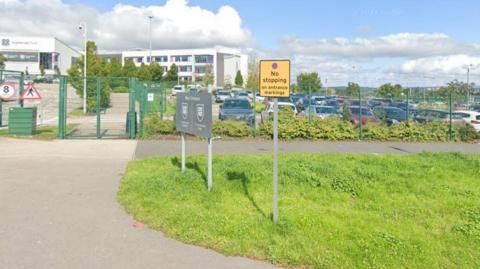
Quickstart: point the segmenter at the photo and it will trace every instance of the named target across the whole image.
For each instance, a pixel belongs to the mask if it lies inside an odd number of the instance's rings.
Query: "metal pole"
[[[88,53],[87,50],[88,48],[87,43],[88,45],[87,36],[87,25],[88,24],[84,23],[84,45],[85,49],[84,58],[84,74],[83,101],[83,113],[86,114],[87,110],[87,57]]]
[[[151,25],[153,16],[149,15],[151,16],[148,16],[149,20],[149,58],[150,56],[149,61],[150,66],[152,62],[152,32]]]
[[[253,136],[256,137],[256,90],[254,87],[253,92],[253,110],[254,114],[253,119]]]
[[[410,88],[407,89],[407,93],[406,98],[407,96],[406,105],[406,119],[408,122],[409,118],[409,106],[410,92]]]
[[[208,191],[210,192],[212,188],[213,183],[212,176],[212,156],[213,140],[212,138],[208,138]]]
[[[100,122],[101,124],[100,115],[100,109],[101,97],[101,93],[100,78],[97,77],[96,80],[96,131],[97,139],[101,138],[101,133]]]
[[[308,89],[309,95],[308,100],[309,98],[308,106],[310,107],[308,107],[309,123],[311,123],[312,113],[311,98],[312,100],[311,91],[311,87],[309,84]]]
[[[279,216],[278,203],[278,98],[274,98],[274,106],[273,139],[273,193],[273,222],[277,224]]]
[[[449,98],[449,141],[453,140],[452,139],[452,94],[450,91]]]
[[[185,170],[186,164],[186,149],[185,151],[186,146],[185,137],[184,133],[181,133],[181,169],[182,173],[184,173],[186,169]]]
[[[470,101],[470,89],[469,80],[470,66],[468,66],[467,69],[467,109],[469,109]]]
[[[359,140],[362,140],[363,133],[362,128],[362,108],[361,91],[361,87],[359,87]]]

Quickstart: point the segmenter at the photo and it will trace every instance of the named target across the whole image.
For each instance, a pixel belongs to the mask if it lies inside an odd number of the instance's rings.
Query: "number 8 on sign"
[[[0,99],[7,100],[9,100],[15,97],[16,91],[15,87],[13,84],[7,83],[5,83],[0,85],[0,90],[1,88],[0,95]]]

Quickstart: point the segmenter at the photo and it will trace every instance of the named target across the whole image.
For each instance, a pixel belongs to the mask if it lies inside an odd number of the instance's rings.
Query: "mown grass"
[[[31,139],[48,140],[52,140],[58,138],[58,126],[44,126],[40,127],[37,127],[36,134],[32,136],[14,135],[9,134],[9,132],[8,128],[2,129],[0,131],[0,137],[7,137],[16,138]],[[74,128],[75,125],[71,124],[67,124],[66,129],[67,133]]]
[[[208,247],[229,255],[239,255],[265,260],[281,265],[317,268],[480,268],[480,155],[422,153],[418,155],[291,154],[280,155],[280,222],[276,225],[271,222],[272,174],[270,155],[227,155],[214,157],[214,185],[211,194],[206,191],[206,156],[188,157],[186,174],[181,175],[178,158],[162,157],[132,162],[129,166],[118,193],[118,199],[135,218],[184,242]]]

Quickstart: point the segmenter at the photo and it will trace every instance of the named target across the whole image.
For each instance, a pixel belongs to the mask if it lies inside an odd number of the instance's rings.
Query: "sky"
[[[292,76],[302,72],[318,72],[324,84],[335,86],[345,85],[350,80],[365,86],[375,86],[389,82],[410,86],[442,85],[454,79],[466,80],[467,66],[471,65],[470,81],[480,82],[480,1],[460,0],[419,1],[405,0],[390,1],[356,0],[323,1],[319,0],[174,0],[153,1],[147,0],[103,1],[81,0],[0,0],[0,8],[6,11],[0,19],[0,35],[36,35],[55,36],[75,46],[81,46],[82,37],[76,28],[80,22],[86,21],[89,27],[89,37],[97,42],[99,49],[103,51],[115,51],[148,47],[148,15],[152,15],[153,48],[189,48],[219,46],[236,47],[258,58],[288,58],[292,60]]]

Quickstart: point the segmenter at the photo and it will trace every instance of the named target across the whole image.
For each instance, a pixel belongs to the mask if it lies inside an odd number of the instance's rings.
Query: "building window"
[[[168,57],[166,56],[152,56],[154,62],[166,62],[168,61]]]
[[[182,55],[178,56],[172,56],[172,61],[175,62],[187,62],[191,61],[191,56],[187,55]]]
[[[202,74],[206,73],[206,66],[196,66],[195,69],[195,73],[198,74]]]
[[[179,66],[178,69],[179,72],[192,72],[192,66],[188,65],[190,66]]]
[[[195,56],[195,63],[204,63],[213,64],[213,55],[199,55]]]
[[[161,67],[162,69],[164,74],[168,71],[168,67],[167,66],[163,66]]]
[[[142,63],[143,62],[143,58],[145,57],[141,56],[138,56],[140,57],[134,57],[134,62],[138,63]]]
[[[42,67],[46,70],[53,70],[53,61],[52,53],[42,53],[41,51],[40,56],[40,66],[44,66]]]

